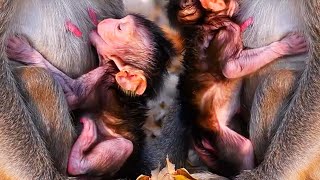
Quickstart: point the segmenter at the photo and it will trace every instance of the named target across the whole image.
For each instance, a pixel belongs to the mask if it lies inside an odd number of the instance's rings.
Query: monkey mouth
[[[178,19],[181,23],[188,24],[192,24],[196,22],[200,17],[201,16],[201,12],[196,8],[191,6],[192,7],[187,8],[182,11],[178,13]]]

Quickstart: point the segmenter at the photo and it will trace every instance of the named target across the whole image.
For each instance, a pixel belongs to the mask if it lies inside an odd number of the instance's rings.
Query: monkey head
[[[179,27],[185,25],[192,25],[198,23],[203,17],[205,13],[205,9],[201,6],[201,4],[199,0],[170,0],[167,6],[167,12],[170,22],[172,26]]]
[[[171,42],[165,38],[164,34],[160,28],[153,22],[139,15],[132,14],[120,19],[106,19],[100,22],[97,27],[97,31],[93,31],[90,36],[91,41],[97,49],[98,53],[102,60],[101,64],[107,63],[111,60],[113,61],[119,70],[119,72],[116,76],[116,80],[124,92],[128,92],[132,95],[145,95],[149,97],[154,95],[161,85],[163,75],[166,74],[166,68],[174,54],[173,46]]]

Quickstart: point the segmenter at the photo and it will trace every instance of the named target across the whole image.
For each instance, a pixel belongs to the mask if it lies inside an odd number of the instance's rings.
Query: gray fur
[[[93,1],[85,0],[76,1],[70,0],[59,1],[45,0],[31,0],[29,1],[20,1],[19,6],[14,13],[14,20],[10,25],[11,33],[23,34],[27,36],[35,48],[49,60],[52,64],[72,77],[77,77],[93,68],[97,63],[97,56],[95,56],[95,50],[90,47],[88,36],[89,32],[95,28],[90,19],[87,11],[90,7],[96,10],[97,15],[103,14],[103,17],[98,17],[99,21],[107,17],[123,17],[123,6],[122,1],[116,0],[97,0]],[[75,37],[74,35],[66,30],[65,24],[67,20],[69,20],[80,28],[83,34],[82,38]]]
[[[253,15],[255,22],[253,28],[246,33],[244,38],[247,45],[260,46],[271,42],[279,38],[289,31],[297,30],[305,33],[310,41],[310,48],[309,59],[304,56],[290,57],[276,62],[248,79],[245,90],[247,97],[250,97],[250,92],[254,99],[251,109],[250,139],[251,137],[260,163],[256,169],[242,173],[236,178],[246,180],[257,179],[261,180],[266,179],[320,179],[318,159],[320,155],[320,103],[319,99],[320,91],[320,63],[319,59],[320,55],[320,16],[318,8],[320,5],[320,0],[311,0],[307,1],[295,0],[244,0],[242,6],[242,20]],[[279,74],[283,73],[286,69],[298,74],[287,80],[279,78]],[[275,90],[275,92],[283,95],[276,99],[274,94],[269,95],[270,90]],[[257,88],[256,91],[247,91],[253,87]],[[250,106],[250,98],[246,98],[248,106]]]
[[[154,138],[152,141],[147,141],[145,145],[143,146],[142,151],[142,161],[141,163],[145,166],[149,168],[145,173],[149,174],[153,170],[157,168],[161,165],[162,168],[168,155],[170,161],[175,164],[176,168],[180,168],[185,166],[185,161],[187,158],[187,152],[190,142],[188,141],[189,137],[187,135],[189,134],[188,129],[189,129],[185,122],[180,118],[179,119],[180,113],[180,107],[181,108],[179,104],[173,103],[169,108],[170,110],[167,115],[163,118],[162,123],[162,127],[163,127],[159,136]]]
[[[89,44],[88,34],[94,27],[87,13],[89,6],[96,10],[98,15],[102,15],[99,19],[110,17],[124,17],[122,0],[27,0],[5,0],[0,2],[0,37],[1,43],[0,60],[0,96],[2,100],[0,104],[0,178],[25,179],[67,179],[66,174],[68,155],[75,137],[74,130],[62,90],[54,81],[51,76],[42,70],[32,67],[9,66],[4,51],[5,40],[16,33],[26,36],[35,48],[50,62],[71,77],[77,77],[97,66],[97,59],[96,54]],[[182,166],[187,154],[185,137],[186,130],[177,117],[179,111],[174,111],[164,122],[163,135],[145,146],[143,151],[141,167],[133,167],[138,169],[143,168],[148,173],[157,166],[159,162],[164,162],[168,153],[177,166]],[[65,25],[66,20],[70,20],[80,28],[83,34],[81,39],[66,30]]]
[[[62,0],[58,1],[44,0],[5,0],[0,2],[0,87],[0,95],[1,99],[0,108],[0,179],[44,179],[66,179],[66,169],[68,156],[75,135],[62,89],[53,81],[51,76],[37,68],[17,67],[9,66],[7,57],[4,52],[6,39],[15,33],[26,35],[36,48],[53,63],[69,74],[77,76],[93,67],[94,55],[89,46],[87,36],[80,40],[74,37],[64,29],[65,20],[69,18],[76,24],[83,28],[83,34],[87,34],[93,26],[89,21],[86,9],[90,4],[106,17],[123,16],[122,2],[118,0],[80,1]],[[43,99],[39,102],[39,97]]]

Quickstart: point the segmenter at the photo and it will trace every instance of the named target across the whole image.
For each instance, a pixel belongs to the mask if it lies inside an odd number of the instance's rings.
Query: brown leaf
[[[198,180],[194,178],[193,178],[187,170],[183,168],[181,169],[175,170],[175,165],[170,162],[168,156],[166,160],[167,161],[167,165],[160,171],[160,168],[158,168],[152,171],[151,173],[151,177],[143,175],[140,176],[136,179],[139,180]]]

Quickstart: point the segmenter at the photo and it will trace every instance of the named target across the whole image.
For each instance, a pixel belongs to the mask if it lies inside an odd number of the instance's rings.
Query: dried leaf
[[[139,180],[198,180],[194,178],[193,178],[187,170],[183,168],[181,169],[175,170],[175,165],[170,162],[168,156],[166,160],[167,162],[167,164],[165,168],[163,168],[160,172],[160,168],[158,168],[152,171],[151,173],[151,177],[143,175],[140,176],[136,179]]]
[[[140,175],[137,179],[138,180],[149,180],[152,179],[148,176],[144,175]]]
[[[166,159],[167,163],[167,168],[169,173],[171,174],[175,173],[175,165],[170,162],[168,157],[168,155]]]
[[[175,176],[182,176],[186,178],[184,179],[195,180],[197,179],[193,178],[187,170],[183,168],[180,168],[182,169],[178,169],[175,173]],[[177,180],[179,179],[174,178]]]

